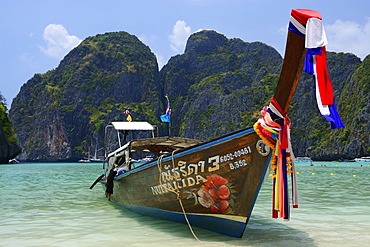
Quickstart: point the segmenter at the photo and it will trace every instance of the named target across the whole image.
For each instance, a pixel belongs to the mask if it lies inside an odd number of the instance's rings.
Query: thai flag
[[[168,98],[168,96],[164,96],[167,98],[167,104],[165,114],[160,116],[162,122],[165,122],[170,123],[170,118],[172,114],[172,109],[170,107],[170,102]]]
[[[331,128],[345,127],[337,111],[334,99],[334,94],[331,81],[329,77],[327,64],[326,63],[326,50],[327,40],[324,28],[322,23],[322,19],[321,15],[317,16],[312,16],[311,18],[307,18],[310,13],[306,13],[306,15],[301,16],[299,10],[295,11],[293,9],[289,27],[289,29],[299,35],[305,37],[305,46],[307,50],[304,66],[304,70],[308,73],[314,75],[316,97],[317,105],[321,114],[325,117],[327,121],[331,123]]]

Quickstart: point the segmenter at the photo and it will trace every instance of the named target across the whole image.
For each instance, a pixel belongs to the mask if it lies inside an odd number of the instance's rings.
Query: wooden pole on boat
[[[320,30],[316,29],[317,21],[310,18],[322,19],[320,13],[312,10],[298,9],[294,9],[291,13],[291,17],[288,32],[283,64],[279,79],[274,96],[270,104],[270,110],[274,113],[273,118],[280,126],[279,136],[276,143],[277,145],[275,152],[276,158],[274,162],[277,166],[275,176],[273,180],[273,202],[272,215],[274,219],[280,217],[289,220],[289,208],[287,171],[289,163],[293,157],[290,148],[290,122],[287,116],[292,99],[301,75],[303,68],[303,64],[306,53],[306,35],[309,34],[310,36],[308,41],[316,45],[319,43],[325,43],[320,36]],[[293,207],[298,207],[297,188],[295,174],[292,170],[291,174],[293,190],[292,192],[293,200]],[[268,113],[266,121],[271,122]],[[306,30],[307,24],[309,24],[309,30]],[[258,122],[255,129],[258,130]],[[315,37],[311,36],[314,32]],[[312,44],[308,45],[312,48]],[[314,30],[312,25],[315,25]],[[292,163],[292,169],[294,168]]]
[[[293,96],[302,72],[303,67],[303,63],[305,55],[305,39],[299,35],[289,30],[287,38],[286,47],[283,64],[279,79],[275,92],[274,96],[284,112],[287,113],[289,109],[291,101]]]

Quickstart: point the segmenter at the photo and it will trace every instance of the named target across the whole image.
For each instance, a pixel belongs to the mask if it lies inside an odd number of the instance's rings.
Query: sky
[[[337,52],[353,53],[362,60],[370,53],[370,0],[364,0],[247,0],[88,0],[0,0],[0,90],[10,109],[12,99],[19,93],[21,86],[38,73],[42,74],[56,68],[65,55],[87,37],[108,32],[125,31],[138,37],[144,44],[148,46],[157,57],[160,68],[173,56],[184,53],[187,38],[193,33],[202,30],[214,30],[224,35],[228,38],[239,38],[246,42],[262,42],[274,48],[283,56],[284,52],[288,25],[291,9],[311,9],[321,12],[328,41],[327,50]]]

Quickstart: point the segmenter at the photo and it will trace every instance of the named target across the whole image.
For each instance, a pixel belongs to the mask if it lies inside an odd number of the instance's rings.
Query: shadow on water
[[[234,238],[226,236],[193,226],[192,229],[197,238],[202,242],[199,246],[306,246],[318,246],[311,237],[310,238],[308,233],[290,227],[282,223],[259,216],[252,216],[243,234],[242,238]],[[170,236],[174,238],[179,238],[183,241],[197,242],[195,238],[192,234],[188,225],[141,215],[128,210],[116,202],[111,202],[111,205],[119,212],[121,217],[135,221],[146,229],[150,233],[152,231],[163,237]]]

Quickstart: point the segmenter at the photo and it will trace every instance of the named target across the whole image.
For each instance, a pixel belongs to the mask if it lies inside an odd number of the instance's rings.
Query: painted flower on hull
[[[229,209],[230,205],[229,200],[231,196],[231,192],[229,187],[227,186],[228,180],[217,174],[212,174],[214,175],[207,176],[207,181],[203,185],[198,191],[198,201],[203,207],[210,208],[213,213],[225,212]]]
[[[210,208],[214,203],[214,202],[211,195],[210,195],[208,191],[203,188],[200,188],[198,192],[199,198],[198,197],[198,202],[203,206],[207,208]]]

